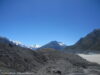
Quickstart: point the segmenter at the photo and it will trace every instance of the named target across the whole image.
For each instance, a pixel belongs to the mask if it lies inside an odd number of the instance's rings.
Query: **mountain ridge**
[[[84,37],[82,38],[73,45],[71,46],[67,46],[65,49],[65,51],[70,50],[75,50],[73,51],[78,50],[88,50],[86,51],[91,50],[91,51],[95,50],[93,51],[98,50],[99,52],[100,48],[100,29],[96,29],[94,30],[88,34]]]
[[[65,48],[66,46],[64,43],[56,41],[52,41],[40,47],[39,49],[48,48],[52,48],[57,50],[61,50]]]

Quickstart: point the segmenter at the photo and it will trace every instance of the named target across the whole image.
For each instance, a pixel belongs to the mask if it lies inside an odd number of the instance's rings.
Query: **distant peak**
[[[52,41],[46,44],[41,47],[40,48],[40,49],[45,48],[50,48],[58,50],[61,50],[67,46],[64,44],[64,43],[56,41]]]
[[[30,46],[33,48],[40,48],[41,46],[37,44],[33,45]]]
[[[66,45],[62,42],[54,41],[49,42],[51,43],[55,43],[60,45],[61,46]]]
[[[11,41],[17,45],[22,45],[22,42],[14,40]]]
[[[52,41],[49,43],[58,43],[58,41]]]
[[[57,43],[61,46],[65,46],[65,44],[61,42],[59,42]]]

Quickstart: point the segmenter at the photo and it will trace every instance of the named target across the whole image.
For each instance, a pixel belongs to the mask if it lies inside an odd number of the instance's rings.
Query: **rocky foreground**
[[[30,49],[17,46],[10,43],[0,43],[0,75],[100,75],[100,65],[97,65],[99,64],[89,62],[77,55],[65,53],[55,50],[51,49],[45,49],[34,51]]]

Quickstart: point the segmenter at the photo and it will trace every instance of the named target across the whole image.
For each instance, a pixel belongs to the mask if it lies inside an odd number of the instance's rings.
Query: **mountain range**
[[[29,46],[25,45],[18,41],[16,41],[8,40],[8,39],[4,37],[0,37],[0,42],[5,43],[9,43],[13,45],[17,45],[22,47],[29,48],[34,50],[39,49],[50,48],[58,50],[71,51],[75,52],[76,51],[82,51],[80,52],[85,51],[91,51],[89,50],[94,51],[99,51],[100,49],[100,29],[96,29],[94,30],[88,34],[84,37],[82,38],[73,45],[69,46],[65,46],[67,45],[61,42],[56,41],[52,41],[42,46],[36,44],[36,45]]]
[[[61,42],[56,41],[52,41],[42,46],[36,44],[36,45],[29,46],[25,45],[18,41],[16,41],[8,40],[8,39],[4,37],[0,37],[0,42],[5,43],[9,43],[13,45],[17,45],[22,47],[29,48],[34,50],[39,49],[50,48],[58,50],[71,51],[75,51],[73,52],[78,51],[91,51],[89,50],[94,51],[100,51],[100,29],[96,29],[94,30],[88,34],[84,37],[82,38],[73,45],[69,46],[65,46],[67,45]]]
[[[41,46],[37,44],[28,46],[24,44],[20,43],[22,42],[16,41],[11,41],[12,43],[18,46],[29,48],[33,50],[42,49],[46,48],[50,48],[58,50],[61,50],[65,48],[66,46],[64,43],[56,41],[52,41],[42,46]]]

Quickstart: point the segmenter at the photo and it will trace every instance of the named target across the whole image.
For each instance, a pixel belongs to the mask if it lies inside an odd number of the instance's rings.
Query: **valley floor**
[[[91,62],[95,62],[99,64],[100,64],[100,54],[78,54],[78,55]]]

